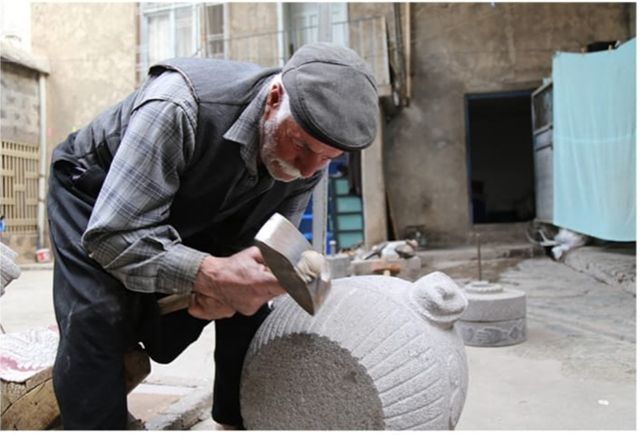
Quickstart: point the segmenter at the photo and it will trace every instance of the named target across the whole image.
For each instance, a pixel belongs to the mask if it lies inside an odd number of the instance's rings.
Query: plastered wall
[[[425,225],[431,242],[435,244],[465,243],[471,228],[467,176],[464,95],[468,93],[498,92],[539,87],[543,78],[551,75],[552,56],[557,51],[579,52],[587,43],[602,40],[626,40],[635,34],[635,4],[533,4],[483,3],[469,4],[413,3],[411,7],[411,78],[413,91],[410,105],[386,125],[384,151],[385,175],[395,225],[401,233],[404,227],[412,225]]]
[[[47,138],[49,155],[54,147],[70,133],[87,124],[96,115],[131,92],[136,87],[136,32],[137,26],[136,7],[135,3],[33,3],[31,12],[32,28],[32,50],[34,54],[41,54],[49,59],[51,70],[47,82]]]

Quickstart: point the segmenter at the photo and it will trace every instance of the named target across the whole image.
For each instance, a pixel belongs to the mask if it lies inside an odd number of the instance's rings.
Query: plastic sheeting
[[[636,73],[635,63],[636,44],[634,39],[613,50],[590,53],[556,53],[553,62],[553,106],[554,224],[601,239],[615,241],[634,241],[636,237],[636,188],[635,184],[636,146]]]

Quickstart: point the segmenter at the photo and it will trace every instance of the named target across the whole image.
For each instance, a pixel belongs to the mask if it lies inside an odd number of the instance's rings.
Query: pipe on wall
[[[39,133],[39,165],[38,188],[37,228],[37,249],[43,248],[45,243],[44,235],[45,221],[45,183],[47,164],[47,148],[46,115],[46,75],[40,72],[39,77],[39,120],[40,124]]]
[[[327,165],[323,174],[319,182],[312,192],[312,209],[313,213],[312,220],[312,245],[315,250],[323,254],[327,251],[326,246],[328,203],[329,166]],[[332,5],[329,3],[318,3],[318,41],[332,42]]]

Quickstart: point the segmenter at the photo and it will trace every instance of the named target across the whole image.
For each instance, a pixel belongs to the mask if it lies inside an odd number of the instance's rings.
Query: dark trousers
[[[53,292],[55,313],[60,333],[60,341],[53,370],[53,384],[65,429],[99,430],[112,430],[125,429],[127,422],[127,406],[123,358],[124,353],[141,343],[153,361],[161,363],[169,363],[197,339],[208,322],[191,317],[185,309],[161,317],[156,301],[165,295],[131,292],[87,255],[79,242],[89,220],[95,199],[77,187],[70,174],[73,165],[65,160],[52,163],[48,200],[48,213],[53,250],[55,258]],[[254,334],[269,312],[266,305],[251,318],[240,315],[215,322],[216,333],[214,394],[212,416],[217,422],[242,427],[239,403],[240,375],[245,353]]]

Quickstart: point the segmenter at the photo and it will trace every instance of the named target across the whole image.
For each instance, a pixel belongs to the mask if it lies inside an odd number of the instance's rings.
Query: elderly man
[[[282,69],[262,69],[252,64],[208,59],[175,59],[153,66],[144,85],[68,138],[54,150],[48,202],[50,229],[55,256],[54,305],[61,338],[52,378],[65,429],[125,429],[128,422],[123,357],[126,351],[141,344],[155,362],[169,363],[197,338],[208,321],[216,320],[215,379],[212,419],[222,424],[242,428],[239,405],[239,381],[243,359],[251,338],[269,311],[267,302],[284,291],[263,263],[259,250],[251,244],[259,228],[276,211],[297,225],[325,165],[344,152],[364,149],[374,140],[378,110],[375,80],[369,68],[353,50],[329,44],[310,44],[299,49]],[[160,316],[157,300],[171,293],[192,293],[189,309]]]

